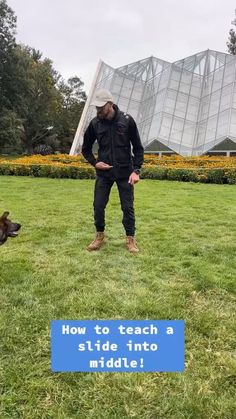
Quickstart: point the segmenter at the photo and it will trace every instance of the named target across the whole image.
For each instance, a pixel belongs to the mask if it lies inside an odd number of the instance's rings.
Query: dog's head
[[[9,212],[4,212],[2,216],[0,218],[0,245],[4,244],[7,241],[8,237],[16,237],[18,234],[19,229],[20,231],[21,225],[18,223],[14,223],[9,219],[8,218]]]

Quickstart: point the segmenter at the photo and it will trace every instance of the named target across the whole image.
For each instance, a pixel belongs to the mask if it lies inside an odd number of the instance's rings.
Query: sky
[[[230,28],[235,28],[231,23],[235,17],[236,1],[232,0],[219,1],[213,0],[130,0],[110,1],[98,0],[7,0],[8,5],[13,9],[17,17],[17,41],[35,48],[41,51],[44,57],[50,58],[53,62],[54,68],[66,79],[77,74],[85,84],[84,88],[88,94],[100,58],[112,67],[117,67],[143,59],[152,55],[169,62],[173,62],[207,49],[227,52],[226,42]]]

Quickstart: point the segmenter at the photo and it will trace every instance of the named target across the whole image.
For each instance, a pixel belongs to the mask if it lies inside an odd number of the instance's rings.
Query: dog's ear
[[[7,212],[4,212],[1,218],[4,219],[6,219],[8,217],[9,213],[10,212],[5,211]]]

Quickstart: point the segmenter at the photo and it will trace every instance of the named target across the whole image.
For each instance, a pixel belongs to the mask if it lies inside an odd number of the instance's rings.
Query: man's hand
[[[140,178],[139,175],[134,172],[132,172],[129,178],[128,183],[131,183],[129,184],[133,185],[138,182],[139,182]]]
[[[103,170],[108,170],[112,168],[113,166],[110,165],[103,162],[97,162],[95,166],[96,169]]]

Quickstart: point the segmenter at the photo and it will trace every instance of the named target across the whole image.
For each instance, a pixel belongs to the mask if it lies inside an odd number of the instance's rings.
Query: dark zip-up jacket
[[[135,121],[130,115],[120,111],[116,105],[112,105],[115,111],[115,114],[112,120],[93,118],[84,134],[84,139],[82,147],[82,154],[89,163],[94,166],[97,162],[101,161],[110,165],[114,168],[107,170],[102,170],[96,169],[97,175],[103,177],[126,178],[136,169],[140,169],[143,163],[144,151]],[[93,144],[97,140],[98,144],[98,158],[96,159],[92,151]]]

